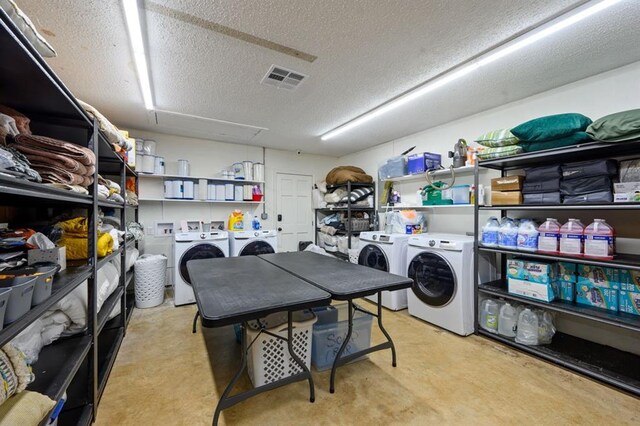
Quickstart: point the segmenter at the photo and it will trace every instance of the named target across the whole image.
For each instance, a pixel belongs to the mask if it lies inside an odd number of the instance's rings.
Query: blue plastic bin
[[[334,361],[338,351],[346,336],[348,329],[348,303],[334,305],[320,313],[314,311],[319,320],[313,325],[312,344],[312,365],[319,371],[330,369]],[[356,310],[354,315],[352,336],[343,353],[342,357],[370,347],[371,337],[372,316]],[[368,356],[363,356],[361,360]]]

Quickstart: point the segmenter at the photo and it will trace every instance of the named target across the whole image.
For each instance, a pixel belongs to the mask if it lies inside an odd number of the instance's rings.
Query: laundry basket
[[[247,357],[248,374],[255,388],[293,375],[302,371],[301,367],[292,359],[287,348],[287,342],[264,333],[250,346]],[[311,362],[312,328],[317,319],[315,315],[308,311],[298,311],[293,313],[293,349],[297,357],[309,368]],[[245,345],[250,344],[263,328],[276,335],[287,338],[287,312],[279,312],[268,316],[258,321],[250,321],[247,328]]]
[[[167,259],[164,255],[142,255],[135,261],[135,304],[136,308],[148,308],[157,306],[163,303],[164,299],[164,290],[166,277]]]

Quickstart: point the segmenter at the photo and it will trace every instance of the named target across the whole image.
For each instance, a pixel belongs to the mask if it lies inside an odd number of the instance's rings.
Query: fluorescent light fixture
[[[477,70],[484,66],[494,62],[552,35],[616,4],[622,0],[605,0],[596,2],[591,2],[575,9],[567,15],[562,16],[495,49],[470,63],[449,72],[414,89],[409,92],[358,117],[322,135],[321,140],[326,141],[399,107],[417,98],[425,95],[460,78]]]
[[[137,0],[122,0],[131,46],[140,87],[142,94],[144,103],[147,110],[153,110],[154,106],[147,63],[141,26]]]

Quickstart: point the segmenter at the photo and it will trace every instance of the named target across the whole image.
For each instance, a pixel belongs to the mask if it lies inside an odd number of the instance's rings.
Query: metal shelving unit
[[[95,417],[98,401],[116,357],[127,323],[125,309],[132,306],[126,301],[125,276],[122,272],[116,291],[105,301],[100,312],[97,311],[97,271],[108,262],[120,256],[122,268],[125,268],[126,244],[105,258],[97,259],[97,244],[98,208],[116,209],[125,225],[125,214],[133,209],[125,204],[97,198],[97,174],[111,177],[125,189],[126,177],[138,177],[135,173],[112,148],[94,120],[90,118],[74,97],[11,21],[0,9],[0,54],[5,60],[0,62],[0,103],[20,111],[31,119],[30,125],[34,134],[48,136],[89,148],[96,155],[96,173],[88,195],[57,189],[47,185],[0,176],[0,205],[7,207],[16,223],[36,211],[48,216],[66,210],[84,211],[88,221],[87,260],[69,261],[66,269],[55,276],[51,297],[0,331],[0,346],[4,345],[35,321],[56,303],[86,281],[88,318],[86,331],[76,335],[58,340],[42,349],[37,362],[32,365],[36,380],[28,386],[28,390],[37,391],[58,401],[66,391],[68,398],[58,420],[58,425],[89,425]],[[122,303],[123,314],[113,329],[106,330],[107,316],[118,303]]]
[[[547,303],[512,294],[507,291],[506,278],[506,262],[508,257],[518,257],[551,261],[561,260],[575,263],[625,269],[640,270],[640,253],[620,253],[611,260],[606,260],[556,254],[534,253],[498,248],[480,246],[476,237],[474,266],[475,294],[475,307],[481,295],[515,301],[562,314],[582,318],[597,323],[606,324],[614,334],[617,329],[640,333],[640,317],[625,313],[608,311],[559,300]],[[636,395],[640,396],[640,356],[563,333],[557,332],[550,345],[530,346],[522,345],[509,338],[491,333],[479,328],[476,315],[475,327],[476,333],[483,336]],[[506,176],[510,170],[517,170],[528,167],[558,164],[602,158],[614,158],[621,159],[637,156],[640,152],[640,140],[611,144],[596,142],[496,159],[479,161],[476,165],[475,184],[478,189],[479,171],[485,168],[499,170],[502,176]],[[638,220],[632,210],[640,209],[640,204],[628,203],[597,204],[579,205],[526,205],[474,206],[474,230],[476,236],[480,236],[479,212],[489,210],[499,211],[503,218],[510,211],[574,211],[589,210],[603,212],[608,210],[629,211],[631,220]],[[496,281],[481,283],[478,277],[478,258],[481,253],[500,255],[500,271],[503,278]]]

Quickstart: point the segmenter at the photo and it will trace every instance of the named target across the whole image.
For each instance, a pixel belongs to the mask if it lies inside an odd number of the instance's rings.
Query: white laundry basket
[[[247,364],[249,376],[254,386],[258,387],[290,376],[302,372],[301,367],[294,361],[290,355],[285,341],[263,333],[253,344],[249,349],[247,356]],[[311,361],[312,329],[317,317],[310,311],[298,311],[293,313],[293,350],[297,357],[309,368]],[[269,315],[258,321],[249,321],[245,345],[250,344],[259,333],[261,326],[273,334],[286,338],[288,334],[287,313],[283,312]]]
[[[164,292],[166,276],[167,261],[167,257],[160,255],[142,255],[135,261],[135,304],[136,308],[148,308],[157,306],[163,303],[164,299]]]

